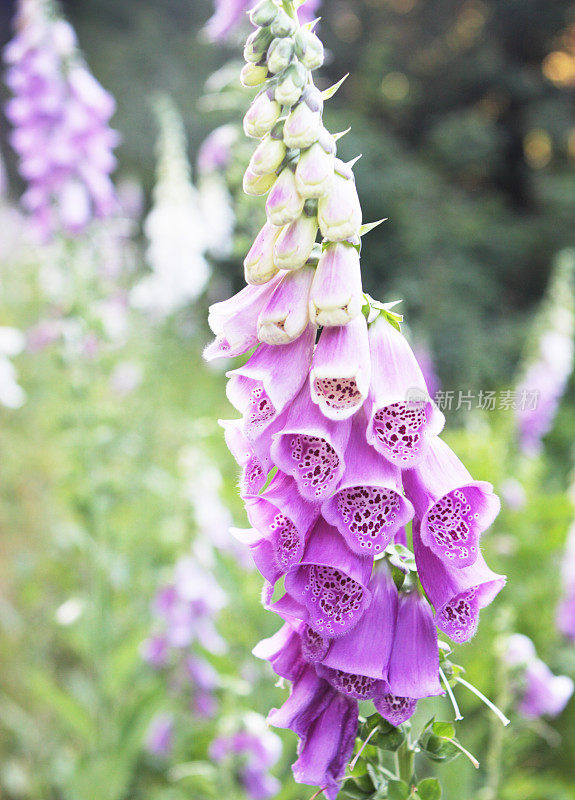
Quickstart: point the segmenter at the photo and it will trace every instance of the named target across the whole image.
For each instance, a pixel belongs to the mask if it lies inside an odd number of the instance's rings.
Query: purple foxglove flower
[[[375,700],[374,703],[376,709],[381,715],[385,719],[391,724],[397,727],[408,720],[415,712],[417,704],[417,700],[412,698],[404,697],[399,697],[389,693],[384,696]]]
[[[304,500],[299,494],[294,480],[278,471],[265,493],[256,498],[248,499],[246,509],[249,521],[260,533],[266,535],[271,542],[276,565],[283,574],[300,561],[303,554],[307,534],[319,516],[319,507]]]
[[[510,667],[524,667],[537,658],[535,646],[529,637],[521,634],[513,634],[507,638],[503,655],[503,659],[505,664]]]
[[[562,712],[573,694],[574,688],[573,680],[566,675],[555,676],[546,664],[537,658],[527,665],[523,674],[524,690],[518,709],[522,715],[528,718],[536,718],[542,716],[556,717]]]
[[[147,750],[153,755],[164,758],[170,755],[173,748],[174,730],[174,723],[173,716],[168,713],[158,713],[152,720],[147,731],[145,745]]]
[[[20,0],[17,10],[15,37],[5,50],[5,59],[8,66],[6,80],[14,95],[6,108],[6,113],[14,128],[12,144],[20,159],[20,173],[29,186],[21,201],[30,213],[37,233],[46,240],[61,230],[71,235],[81,234],[91,219],[108,217],[116,208],[117,203],[110,175],[116,165],[113,150],[118,143],[117,134],[109,128],[109,121],[115,108],[114,100],[97,82],[84,65],[78,52],[74,31],[68,23],[52,15],[45,3],[30,4]]]
[[[371,601],[371,593],[368,587],[373,559],[356,555],[347,546],[337,530],[321,519],[310,533],[300,564],[288,573],[285,580],[286,593],[305,608],[305,615],[302,621],[308,623],[317,633],[330,638],[344,635],[357,624]]]
[[[294,682],[302,671],[306,663],[302,654],[302,644],[299,632],[289,623],[284,623],[277,633],[267,639],[261,640],[252,650],[253,655],[258,658],[269,661],[275,673],[279,676]]]
[[[479,535],[492,524],[500,509],[499,499],[493,493],[491,484],[473,480],[471,475],[453,452],[442,440],[435,438],[430,444],[425,459],[416,467],[403,472],[404,488],[421,522],[421,541],[447,563],[459,568],[471,566],[479,555]]]
[[[425,455],[429,437],[440,432],[444,423],[443,415],[428,397],[422,373],[404,336],[386,320],[384,316],[380,316],[370,327],[369,334],[372,365],[372,380],[368,402],[369,414],[367,441],[387,459],[403,469],[417,464]]]
[[[273,138],[269,133],[260,143],[250,159],[249,168],[254,174],[261,175],[266,175],[270,173],[275,173],[282,163],[286,154],[286,146],[282,139]]]
[[[273,462],[284,472],[294,478],[303,497],[316,502],[322,501],[333,492],[343,475],[345,466],[344,453],[351,429],[351,420],[336,423],[326,418],[311,400],[307,382],[290,406],[285,424],[282,430],[275,434],[271,450]],[[287,377],[291,378],[292,374],[291,369]]]
[[[284,124],[283,137],[285,144],[290,148],[299,149],[303,150],[308,148],[318,140],[322,129],[322,104],[318,103],[311,107],[304,99],[296,106],[290,112]]]
[[[504,505],[513,511],[518,511],[525,507],[527,500],[526,492],[522,484],[516,478],[508,478],[500,486],[501,497]]]
[[[285,729],[290,729],[299,736],[305,736],[314,720],[318,717],[336,693],[327,682],[318,676],[315,669],[312,665],[305,665],[293,679],[290,695],[280,709],[272,709],[268,716],[268,724]]]
[[[300,740],[298,748],[298,758],[293,767],[293,773],[296,781],[307,785],[320,786],[328,800],[335,800],[341,788],[341,780],[354,749],[358,723],[358,707],[357,702],[338,693],[331,696],[328,704],[310,726],[307,732]]]
[[[362,313],[345,325],[325,328],[322,332],[314,354],[310,376],[311,398],[319,407],[324,415],[333,420],[341,420],[349,418],[361,408],[368,394],[371,374],[371,363],[366,320]]]
[[[318,208],[318,214],[319,226],[323,236],[329,241],[340,242],[358,236],[362,222],[362,212],[353,175],[345,178],[341,173],[341,162],[336,160],[333,180],[327,193],[319,199]]]
[[[371,603],[355,627],[347,634],[333,640],[321,662],[317,667],[318,674],[330,682],[338,691],[360,700],[375,698],[388,693],[390,688],[387,682],[389,664],[393,646],[397,620],[398,602],[398,593],[388,568],[384,565],[372,575],[369,585],[372,596]]]
[[[207,36],[213,41],[220,41],[226,39],[244,20],[248,11],[254,4],[254,0],[214,0],[214,13],[206,25],[204,30]]]
[[[277,273],[278,269],[274,263],[273,253],[275,242],[281,230],[282,229],[266,222],[264,226],[256,238],[244,261],[245,278],[247,283],[254,285],[264,284],[271,280]]]
[[[199,149],[197,159],[197,168],[200,175],[208,175],[215,172],[221,172],[229,166],[232,158],[233,147],[237,141],[238,137],[238,131],[235,125],[226,124],[218,127],[204,139]]]
[[[436,625],[453,640],[459,642],[468,641],[475,634],[479,619],[479,610],[490,604],[505,584],[506,578],[491,571],[480,552],[475,562],[471,566],[459,568],[438,557],[433,551],[424,545],[420,533],[420,522],[414,518],[413,525],[413,545],[420,580],[428,598],[434,607]]]
[[[327,521],[338,529],[348,545],[354,552],[364,555],[374,555],[383,552],[395,535],[413,517],[413,506],[403,495],[400,470],[391,464],[365,442],[365,422],[360,414],[354,418],[344,460],[347,467],[335,494],[326,500],[322,507],[322,514]]]
[[[269,92],[264,90],[255,98],[244,118],[243,125],[245,134],[251,138],[256,138],[260,139],[270,132],[279,118],[281,113],[281,106],[273,97]]]
[[[318,326],[338,326],[345,325],[360,314],[364,300],[362,287],[359,254],[355,247],[346,243],[335,243],[326,247],[320,258],[310,293],[310,320]]]
[[[304,213],[301,217],[282,229],[274,245],[274,263],[280,270],[298,270],[304,266],[311,254],[316,240],[318,228],[317,218]]]
[[[296,187],[300,195],[306,199],[320,198],[327,195],[334,180],[335,156],[335,142],[331,139],[322,134],[321,139],[300,155],[295,174]]]
[[[150,637],[142,643],[140,650],[142,658],[149,664],[156,669],[164,667],[168,663],[170,647],[167,639],[165,635],[155,635]]]
[[[234,357],[246,352],[258,343],[257,332],[257,318],[281,280],[282,275],[278,273],[268,283],[257,286],[247,286],[233,297],[210,306],[208,322],[216,338],[204,351],[204,358],[209,361],[224,357]]]
[[[285,345],[295,340],[303,334],[309,322],[308,315],[309,295],[315,271],[312,267],[305,267],[294,272],[287,272],[258,316],[258,336],[259,340],[270,345]]]
[[[391,693],[396,696],[416,699],[443,694],[439,679],[439,662],[438,639],[431,609],[426,600],[416,591],[400,594],[394,642],[389,666],[388,681]]]
[[[266,484],[268,474],[272,466],[270,459],[261,456],[261,448],[256,452],[252,443],[248,440],[243,431],[243,420],[221,420],[220,425],[224,428],[226,444],[238,464],[242,469],[242,474],[240,480],[240,496],[244,498],[257,495]]]
[[[246,364],[239,368],[228,373],[227,395],[229,400],[245,417],[244,430],[249,440],[253,439],[272,423],[300,389],[307,376],[315,338],[315,329],[309,325],[305,332],[296,340],[281,347],[281,354],[290,361],[290,370],[285,370],[283,359],[279,357],[277,348],[267,344],[261,344]]]
[[[304,200],[297,191],[294,173],[291,168],[287,167],[282,170],[268,196],[266,203],[266,212],[269,223],[275,226],[285,226],[295,221],[302,215],[304,206]]]

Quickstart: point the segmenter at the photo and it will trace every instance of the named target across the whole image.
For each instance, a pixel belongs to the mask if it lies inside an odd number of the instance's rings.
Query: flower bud
[[[280,9],[271,26],[271,32],[276,37],[285,37],[293,35],[297,30],[297,21],[291,17],[282,9]]]
[[[296,38],[296,54],[303,65],[310,70],[314,70],[322,66],[324,62],[324,48],[322,42],[313,32],[306,28],[301,28],[298,32]]]
[[[248,167],[244,174],[243,183],[244,192],[249,195],[256,196],[265,195],[275,183],[276,177],[275,173],[264,175],[259,175],[255,173]]]
[[[296,186],[301,196],[307,199],[320,198],[328,193],[334,178],[334,167],[335,157],[333,153],[327,153],[320,143],[315,143],[309,149],[302,153],[295,172]]]
[[[296,272],[287,273],[282,279],[270,299],[260,313],[257,326],[259,340],[270,345],[283,345],[298,338],[304,331],[308,323],[308,314],[309,294],[315,272],[312,267],[306,267]]]
[[[312,111],[306,102],[301,102],[292,109],[285,122],[284,129],[284,141],[287,146],[291,148],[305,149],[311,146],[319,137],[322,127],[322,119],[320,111]]]
[[[343,241],[358,235],[362,222],[362,212],[354,180],[345,178],[335,171],[332,183],[327,194],[320,198],[318,206],[318,216],[320,228],[324,237],[331,241]]]
[[[278,7],[273,0],[262,0],[250,11],[250,20],[253,25],[264,27],[271,25],[279,11]]]
[[[299,63],[290,65],[281,79],[275,91],[275,98],[277,102],[284,106],[290,106],[295,105],[300,98],[304,88],[307,76],[307,70]]]
[[[311,322],[319,326],[334,326],[345,325],[357,316],[361,311],[363,300],[359,254],[355,247],[346,243],[334,243],[326,247],[319,261],[311,290],[309,314]]]
[[[295,221],[283,228],[276,241],[274,249],[274,262],[280,269],[291,270],[298,270],[305,265],[312,252],[318,229],[317,217],[304,214]]]
[[[244,50],[244,57],[246,61],[256,63],[262,60],[272,40],[272,36],[269,29],[259,28],[248,37]]]
[[[274,277],[278,270],[274,263],[273,254],[273,250],[275,242],[280,231],[280,229],[271,224],[266,222],[254,242],[244,261],[245,278],[247,283],[253,285],[265,284]]]
[[[268,74],[268,70],[266,66],[260,66],[253,63],[246,63],[242,69],[240,77],[242,85],[248,88],[259,85],[265,81]]]
[[[277,226],[284,226],[294,221],[302,214],[304,206],[304,200],[296,190],[294,174],[290,168],[284,168],[277,179],[268,197],[266,204],[266,211],[269,222]]]
[[[253,101],[244,118],[243,125],[244,131],[248,137],[255,138],[263,138],[273,127],[277,121],[281,113],[281,106],[277,101],[271,98],[266,91],[262,91]]]
[[[294,51],[294,45],[292,39],[283,39],[277,38],[272,41],[268,51],[267,60],[268,69],[272,74],[276,74],[285,70],[289,65],[293,57]]]
[[[254,152],[250,161],[249,168],[252,172],[258,175],[266,175],[270,173],[275,173],[282,163],[286,154],[286,147],[284,143],[281,139],[276,139],[268,134],[262,141]]]

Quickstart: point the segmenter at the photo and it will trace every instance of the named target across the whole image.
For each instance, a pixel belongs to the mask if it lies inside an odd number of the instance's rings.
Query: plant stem
[[[405,781],[410,787],[412,781],[414,769],[414,751],[411,746],[408,736],[396,752],[396,757],[398,776],[400,780]]]

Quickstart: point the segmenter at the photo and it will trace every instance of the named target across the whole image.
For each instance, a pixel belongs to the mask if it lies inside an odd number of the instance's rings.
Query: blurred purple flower
[[[211,133],[205,139],[200,147],[197,158],[197,168],[200,175],[205,175],[213,172],[225,170],[231,161],[232,155],[232,149],[238,138],[238,131],[236,126],[227,124],[217,128]]]
[[[116,207],[115,191],[109,176],[116,164],[112,151],[119,141],[118,134],[108,126],[115,107],[114,100],[91,75],[78,50],[75,33],[69,23],[54,15],[52,6],[42,0],[19,0],[16,17],[16,34],[3,53],[7,64],[6,81],[14,96],[6,105],[6,114],[13,126],[11,142],[20,159],[20,173],[29,186],[21,201],[30,214],[37,232],[44,241],[61,230],[72,236],[82,233],[92,219],[108,217]]]
[[[170,713],[160,712],[152,720],[147,730],[145,744],[147,751],[156,756],[165,758],[171,753],[173,746],[174,722],[173,717]]]
[[[258,0],[214,0],[214,13],[206,25],[204,30],[209,39],[213,41],[223,41],[235,32],[245,18],[248,11],[257,4]],[[321,4],[321,0],[308,0],[298,11],[300,22],[305,23],[314,19]]]

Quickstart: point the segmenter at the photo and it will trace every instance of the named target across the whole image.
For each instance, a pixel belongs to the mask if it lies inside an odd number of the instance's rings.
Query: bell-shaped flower
[[[528,718],[537,718],[543,716],[556,717],[562,712],[573,694],[574,688],[573,680],[565,675],[554,675],[546,664],[539,659],[534,659],[525,669],[522,678],[523,690],[518,709],[521,714]]]
[[[209,310],[208,323],[216,338],[204,351],[204,357],[208,362],[218,358],[229,358],[237,356],[246,352],[258,343],[257,326],[257,318],[281,280],[282,274],[279,273],[266,284],[255,286],[249,285],[229,299],[212,305]]]
[[[395,534],[413,517],[413,506],[403,495],[400,470],[391,464],[365,442],[365,421],[361,413],[354,418],[350,436],[344,458],[346,470],[335,494],[328,498],[322,506],[322,515],[330,524],[336,526],[352,551],[363,555],[378,555],[393,541]]]
[[[319,326],[338,326],[345,325],[360,314],[364,300],[362,286],[359,254],[355,247],[347,243],[335,243],[327,246],[320,257],[310,295],[310,321]]]
[[[275,173],[263,175],[256,174],[248,167],[244,173],[243,182],[243,189],[245,193],[251,196],[261,196],[266,194],[272,187],[276,181],[276,177]]]
[[[500,499],[494,494],[492,485],[486,482],[473,480],[472,476],[453,452],[441,439],[435,438],[430,444],[426,456],[419,465],[404,472],[403,479],[406,494],[412,503],[421,522],[421,541],[447,563],[459,568],[467,567],[475,562],[479,553],[479,537],[493,522],[500,509]]]
[[[303,212],[305,200],[299,194],[296,187],[294,173],[291,168],[287,167],[283,169],[272,188],[266,202],[266,211],[269,223],[276,226],[285,226],[298,219]]]
[[[283,138],[286,146],[290,148],[303,150],[310,147],[313,143],[317,141],[322,129],[322,121],[321,106],[312,108],[304,99],[292,109],[285,122],[283,133]]]
[[[306,199],[322,198],[327,195],[334,180],[335,154],[335,143],[331,140],[322,135],[321,139],[301,154],[295,172],[296,187],[300,195]]]
[[[362,222],[362,211],[353,175],[346,177],[338,171],[340,162],[336,161],[335,173],[328,192],[318,200],[318,217],[320,229],[326,240],[338,242],[353,238],[359,235]]]
[[[279,234],[281,229],[267,222],[266,222],[257,236],[244,261],[244,268],[246,283],[254,285],[258,285],[267,283],[278,273],[278,269],[275,265],[273,255],[275,242]]]
[[[324,415],[333,420],[341,420],[349,418],[361,408],[368,394],[371,374],[371,363],[366,320],[362,313],[345,325],[328,327],[323,329],[313,357],[310,379],[311,398],[319,407]]]
[[[408,591],[400,594],[394,642],[389,665],[388,680],[390,690],[393,695],[415,699],[443,694],[439,679],[439,654],[437,633],[431,608],[425,599],[416,591]]]
[[[281,106],[268,91],[262,91],[254,100],[244,118],[243,123],[244,132],[248,137],[261,139],[270,132],[280,117],[281,111]]]
[[[330,638],[341,636],[348,632],[358,623],[371,600],[371,593],[368,587],[372,566],[372,558],[359,556],[351,551],[335,528],[320,519],[309,535],[301,562],[286,575],[285,584],[287,594],[306,609],[303,621],[323,636]]]
[[[232,527],[230,533],[238,543],[247,548],[254,564],[266,582],[266,586],[274,587],[277,582],[284,574],[279,566],[274,548],[274,544],[271,538],[252,528],[248,528],[244,529]]]
[[[355,627],[347,634],[332,641],[328,651],[317,668],[319,674],[331,683],[338,691],[360,700],[372,699],[390,692],[387,680],[397,621],[398,595],[397,589],[387,566],[383,564],[372,576],[369,585],[372,596],[371,603]]]
[[[372,379],[367,407],[368,413],[367,441],[387,459],[403,469],[416,465],[424,456],[431,436],[438,434],[444,425],[444,416],[429,398],[421,371],[405,337],[382,315],[370,325],[369,334],[372,368]]]
[[[391,724],[397,727],[412,717],[415,712],[417,704],[417,700],[412,698],[396,696],[390,693],[374,700],[375,708],[382,717]]]
[[[276,241],[274,248],[274,263],[281,270],[297,270],[304,266],[311,254],[316,240],[318,229],[317,218],[315,214],[311,215],[304,213],[296,220],[283,228]]]
[[[294,682],[305,666],[306,662],[302,654],[301,640],[297,628],[288,623],[284,623],[277,633],[266,639],[261,640],[252,650],[253,655],[258,658],[269,662],[277,675],[290,681]]]
[[[319,516],[319,509],[317,505],[305,501],[299,494],[292,478],[278,471],[264,494],[246,501],[246,510],[250,524],[270,541],[277,570],[283,575],[302,558],[307,535]],[[274,582],[264,575],[269,582]]]
[[[420,533],[420,522],[414,518],[413,527],[413,546],[420,580],[424,590],[435,610],[435,624],[455,642],[464,642],[473,637],[477,628],[480,610],[490,604],[505,584],[506,578],[493,572],[486,563],[480,552],[475,562],[471,566],[460,568],[447,563],[423,543]]]
[[[286,147],[283,141],[268,134],[263,139],[258,146],[252,156],[249,163],[249,168],[251,172],[257,175],[265,175],[276,172],[284,160],[286,153]]]
[[[226,444],[242,471],[239,483],[240,496],[244,499],[251,496],[257,496],[266,484],[269,471],[273,466],[269,457],[269,450],[266,458],[265,448],[260,445],[257,453],[252,442],[248,440],[243,431],[243,419],[237,420],[220,420],[219,424],[224,428]]]
[[[257,323],[258,339],[270,345],[285,345],[301,336],[309,323],[308,313],[309,301],[309,295],[315,271],[312,267],[305,267],[294,272],[288,272],[284,274],[281,281],[259,314]]]
[[[338,693],[324,680],[318,677],[313,666],[306,666],[294,681],[290,696],[280,709],[273,709],[268,716],[268,722],[275,727],[292,729],[299,737],[298,759],[292,768],[297,782],[322,788],[328,800],[335,800],[340,788],[340,783],[353,750],[357,733],[358,717],[358,703]]]
[[[253,440],[278,417],[280,413],[297,393],[307,377],[315,338],[315,330],[309,325],[305,332],[296,340],[282,347],[281,358],[276,347],[262,343],[246,364],[228,373],[227,395],[230,402],[244,415],[244,429],[248,439]],[[286,371],[284,359],[288,359],[291,368]]]
[[[320,502],[333,493],[343,475],[345,466],[344,453],[351,427],[351,421],[334,422],[326,418],[311,400],[307,382],[290,406],[284,428],[274,436],[272,447],[272,457],[275,464],[284,472],[294,478],[302,496],[312,501]],[[290,385],[294,379],[294,365],[288,361],[281,361],[285,376],[281,379]],[[285,363],[290,363],[290,370],[285,368]]]

